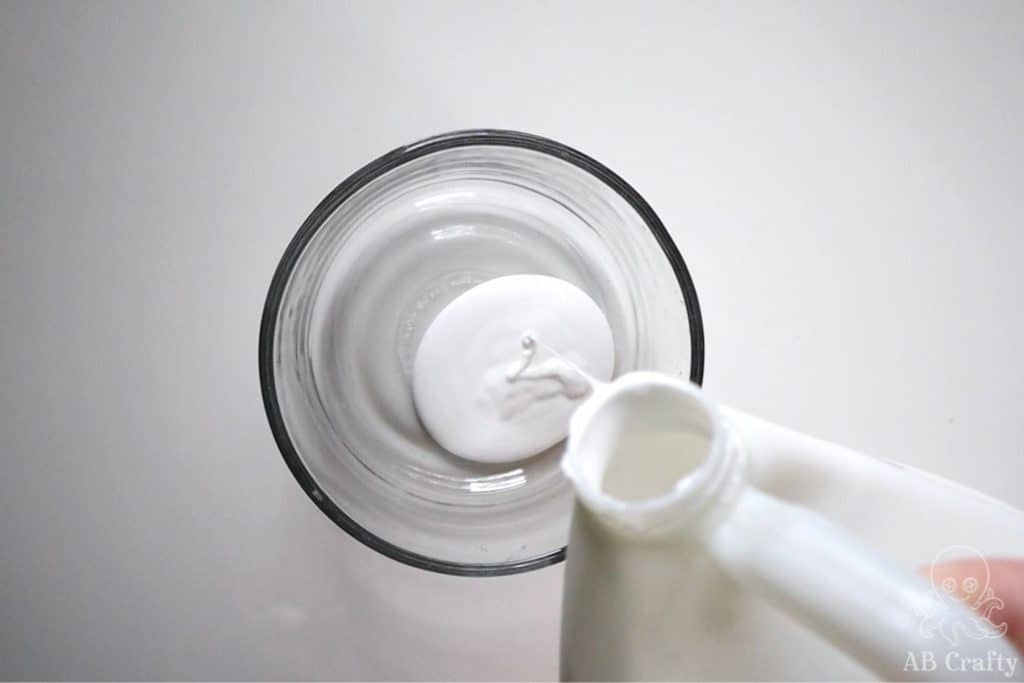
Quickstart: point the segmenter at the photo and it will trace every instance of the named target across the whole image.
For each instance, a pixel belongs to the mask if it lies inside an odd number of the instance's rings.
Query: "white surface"
[[[0,10],[0,271],[3,474],[0,481],[0,678],[544,678],[556,675],[561,568],[487,582],[436,576],[395,565],[344,535],[306,499],[279,458],[262,413],[254,351],[266,287],[282,250],[308,212],[343,176],[387,149],[434,132],[477,125],[519,128],[566,141],[605,162],[635,185],[668,224],[693,272],[706,317],[708,388],[718,400],[808,432],[927,468],[1024,506],[1024,371],[1022,180],[1024,97],[1024,6],[1018,3],[816,3],[686,4],[500,3],[302,4],[4,2]]]
[[[477,462],[510,462],[532,456],[555,446],[566,437],[570,417],[595,380],[609,381],[614,367],[614,346],[611,329],[600,308],[587,294],[572,284],[554,277],[527,274],[500,277],[475,286],[454,299],[432,320],[416,351],[413,375],[413,394],[418,415],[430,435],[450,452]],[[524,334],[532,343],[529,351],[523,346]]]

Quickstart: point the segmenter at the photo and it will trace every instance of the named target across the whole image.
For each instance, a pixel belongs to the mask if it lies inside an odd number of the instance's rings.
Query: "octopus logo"
[[[921,620],[920,631],[925,638],[932,638],[937,633],[955,647],[964,638],[977,640],[1002,637],[1007,631],[1007,623],[996,625],[991,619],[992,612],[1003,608],[1003,601],[995,596],[990,584],[990,573],[988,565],[981,553],[972,547],[959,545],[947,548],[936,555],[930,567],[930,579],[933,593],[936,600]]]

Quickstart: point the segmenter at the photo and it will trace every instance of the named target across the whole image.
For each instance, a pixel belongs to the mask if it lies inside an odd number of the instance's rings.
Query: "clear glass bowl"
[[[562,560],[567,537],[571,495],[558,467],[561,445],[517,463],[490,465],[466,461],[443,450],[421,427],[413,405],[409,374],[419,341],[435,314],[466,289],[492,278],[521,272],[557,276],[582,288],[600,305],[609,321],[616,345],[615,375],[640,368],[680,374],[699,384],[703,373],[703,328],[696,294],[684,262],[659,218],[632,188],[602,164],[558,142],[513,131],[475,130],[437,136],[390,152],[357,171],[328,195],[306,220],[286,250],[272,280],[261,324],[259,358],[262,393],[272,431],[290,470],[318,507],[352,536],[392,558],[422,568],[459,575],[498,575],[530,570]]]

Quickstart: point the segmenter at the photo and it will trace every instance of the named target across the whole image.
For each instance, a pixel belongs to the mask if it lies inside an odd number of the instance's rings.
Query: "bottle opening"
[[[601,390],[576,413],[570,428],[570,441],[563,465],[583,502],[606,519],[636,530],[651,528],[668,520],[681,521],[701,508],[717,491],[731,461],[726,455],[724,429],[716,408],[695,386],[655,373],[638,372],[627,374]]]
[[[710,431],[689,424],[686,429],[674,428],[629,429],[618,436],[602,479],[601,490],[611,497],[626,501],[636,501],[663,496],[672,492],[677,483],[695,471],[707,458],[711,444]]]

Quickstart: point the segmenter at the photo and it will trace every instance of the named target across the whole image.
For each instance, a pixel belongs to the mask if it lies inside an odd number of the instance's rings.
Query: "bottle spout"
[[[717,406],[694,385],[655,373],[634,371],[608,384],[598,386],[572,417],[562,467],[567,478],[573,483],[579,502],[606,523],[627,533],[649,534],[691,526],[710,509],[726,501],[741,481],[742,461],[740,450],[732,443]]]

